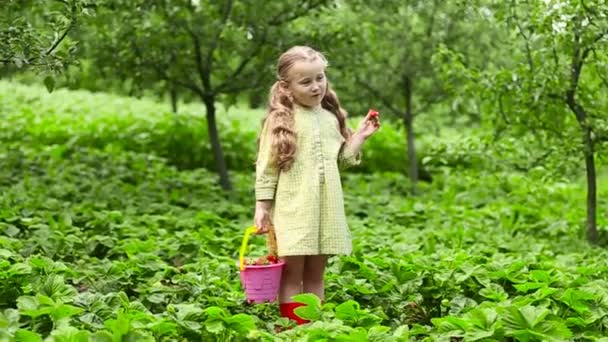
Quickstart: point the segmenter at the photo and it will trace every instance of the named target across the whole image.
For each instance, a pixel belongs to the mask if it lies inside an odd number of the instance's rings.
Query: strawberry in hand
[[[355,134],[359,136],[364,140],[379,130],[380,126],[379,116],[379,112],[372,109],[370,109],[360,124],[358,129]]]
[[[367,116],[367,119],[371,121],[374,126],[376,128],[380,126],[379,117],[379,112],[373,109],[369,109]]]

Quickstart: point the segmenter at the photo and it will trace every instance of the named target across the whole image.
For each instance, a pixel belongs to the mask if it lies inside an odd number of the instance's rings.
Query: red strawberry
[[[274,264],[278,263],[278,260],[276,256],[273,256],[271,255],[267,257],[267,260],[270,262],[268,263]]]
[[[378,117],[379,116],[379,112],[373,109],[369,109],[368,113],[369,117],[373,119]]]

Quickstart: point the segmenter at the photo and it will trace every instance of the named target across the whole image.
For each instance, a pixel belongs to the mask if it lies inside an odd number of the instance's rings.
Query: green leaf
[[[198,305],[192,304],[172,304],[167,307],[167,311],[171,312],[175,312],[176,319],[179,323],[179,321],[202,321],[204,312],[210,313],[214,317],[224,317],[223,309],[219,308],[211,307],[204,310]]]
[[[34,332],[28,331],[29,330],[19,329],[15,334],[15,342],[42,342],[43,340],[41,336]]]
[[[92,336],[91,334],[90,341],[93,342],[113,342],[113,337],[111,333],[107,331],[104,330],[102,331],[95,332]]]
[[[49,75],[44,78],[44,84],[46,87],[49,93],[52,93],[54,89],[55,85],[55,79],[51,76]]]
[[[359,303],[353,300],[349,300],[349,301],[342,303],[335,308],[336,318],[346,321],[355,321],[359,318],[358,312],[360,308]]]
[[[536,307],[528,305],[520,309],[521,314],[525,319],[529,327],[534,327],[538,324],[544,320],[544,318],[551,312],[547,308],[541,307]]]
[[[513,286],[519,291],[517,292],[525,293],[529,292],[531,290],[542,288],[547,286],[547,284],[546,283],[526,282],[528,283],[516,284]]]
[[[535,339],[532,337],[538,337],[542,340],[552,340],[561,341],[572,335],[571,332],[560,318],[549,318],[549,310],[543,307],[536,307],[528,305],[521,308],[513,307],[509,307],[505,313],[503,319],[505,326],[505,332],[506,336],[512,336],[524,340]]]
[[[123,312],[119,312],[118,317],[115,319],[105,320],[104,324],[111,332],[115,339],[122,339],[130,331],[131,327],[130,320],[127,314]]]
[[[55,342],[89,342],[90,338],[90,332],[86,331],[82,331],[74,327],[68,326],[64,326],[50,332]]]
[[[206,321],[204,324],[206,330],[211,333],[216,335],[222,333],[225,329],[225,325],[223,320],[209,320],[211,321]]]
[[[41,294],[37,294],[36,297],[37,300],[41,306],[52,306],[52,307],[56,305],[55,301],[51,298],[47,296]]]
[[[9,275],[22,275],[31,274],[32,270],[31,266],[27,264],[23,263],[14,263],[8,271]]]
[[[454,337],[463,336],[469,325],[469,323],[466,319],[450,316],[440,318],[436,318],[432,319],[432,323],[436,326],[438,331],[442,333],[450,333],[450,336]]]
[[[362,328],[358,328],[353,330],[349,333],[347,334],[341,334],[337,336],[335,340],[341,342],[365,342],[370,341],[370,339],[367,332]]]
[[[204,309],[204,311],[210,319],[222,319],[228,316],[228,314],[226,310],[222,308],[213,306],[208,308]]]
[[[177,328],[178,326],[176,323],[168,321],[160,321],[150,326],[150,329],[157,335],[169,335],[173,333],[177,332]]]
[[[71,286],[65,284],[64,277],[59,275],[49,275],[40,289],[40,294],[47,296],[51,298],[55,301],[67,302],[71,301],[73,297],[77,294],[77,291]]]
[[[292,301],[299,302],[305,304],[309,306],[320,308],[321,306],[321,300],[315,295],[311,293],[307,293],[303,294],[299,294],[292,297]]]
[[[500,285],[493,283],[490,284],[490,285],[480,290],[479,293],[482,296],[497,302],[501,302],[506,300],[508,299],[508,295],[505,291]]]
[[[321,300],[315,295],[310,293],[306,293],[293,296],[292,298],[295,302],[299,302],[305,304],[305,306],[300,306],[293,311],[299,316],[304,319],[311,320],[318,320],[321,316]]]
[[[255,325],[254,321],[252,317],[246,314],[237,314],[232,316],[225,319],[225,322],[229,325],[229,329],[237,331],[240,335],[246,335],[250,331],[255,329]]]
[[[571,332],[563,321],[552,320],[548,321],[541,322],[535,330],[541,333],[536,335],[548,340],[559,341],[569,341],[573,334]]]
[[[600,298],[594,294],[590,292],[578,289],[568,288],[558,299],[580,315],[590,311],[589,307],[591,304],[587,302],[595,301]]]
[[[17,306],[20,311],[23,311],[34,310],[38,309],[39,304],[37,299],[35,297],[31,296],[20,296],[17,300]]]
[[[10,251],[9,250],[0,248],[0,258],[8,259],[9,258],[13,257],[15,254]]]
[[[491,308],[477,308],[466,314],[469,319],[470,324],[466,331],[465,340],[475,341],[490,338],[497,340],[502,340],[504,333],[501,322],[499,321],[497,312]]]
[[[82,308],[79,308],[71,305],[63,304],[51,311],[51,315],[54,321],[57,322],[63,319],[79,314],[84,311]]]
[[[409,340],[410,335],[410,331],[409,326],[405,325],[401,325],[403,326],[400,326],[394,331],[392,336],[400,340],[402,339],[405,340]]]

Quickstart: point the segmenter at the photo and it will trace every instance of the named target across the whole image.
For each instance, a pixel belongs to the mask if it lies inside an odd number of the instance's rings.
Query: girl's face
[[[319,58],[312,61],[298,61],[287,71],[287,82],[284,83],[284,87],[292,96],[295,103],[305,107],[314,107],[319,105],[325,95],[327,85],[327,81],[325,77],[325,65]]]

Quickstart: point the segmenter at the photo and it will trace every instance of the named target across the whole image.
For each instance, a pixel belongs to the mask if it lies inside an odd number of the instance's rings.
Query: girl
[[[268,112],[263,121],[261,133],[259,137],[255,189],[256,203],[254,223],[260,233],[266,233],[272,224],[275,230],[278,254],[285,262],[279,295],[281,316],[290,318],[300,324],[308,322],[295,315],[294,309],[303,304],[292,301],[292,296],[302,293],[313,293],[323,300],[324,296],[324,273],[328,255],[349,254],[352,250],[351,235],[346,221],[339,170],[349,166],[359,165],[361,158],[361,149],[363,142],[380,128],[378,117],[368,114],[354,134],[347,128],[346,115],[324,73],[328,63],[322,54],[307,46],[295,46],[282,54],[278,60],[277,79],[270,91]]]

